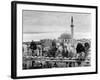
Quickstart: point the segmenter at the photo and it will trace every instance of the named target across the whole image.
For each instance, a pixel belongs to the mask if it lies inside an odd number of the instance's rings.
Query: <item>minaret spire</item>
[[[73,26],[73,16],[71,16],[71,23]]]
[[[74,34],[74,27],[73,20],[73,16],[71,16],[71,35],[73,40]]]

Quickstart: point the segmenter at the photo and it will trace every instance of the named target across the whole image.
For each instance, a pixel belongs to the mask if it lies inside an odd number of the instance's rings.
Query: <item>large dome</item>
[[[64,33],[60,35],[61,36],[57,38],[59,39],[71,39],[71,35],[66,33]]]

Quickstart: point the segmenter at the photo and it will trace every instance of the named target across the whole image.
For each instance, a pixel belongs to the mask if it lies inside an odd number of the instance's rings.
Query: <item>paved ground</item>
[[[43,68],[47,68],[60,67],[77,67],[86,66],[90,66],[90,61],[85,61],[87,60],[84,61],[79,62],[81,61],[77,62],[76,60],[62,59],[63,60],[59,59],[55,59],[51,58],[53,59],[50,58],[46,59],[38,58],[34,58],[30,57],[29,59],[29,57],[25,60],[24,58],[23,65],[23,69],[30,69]]]

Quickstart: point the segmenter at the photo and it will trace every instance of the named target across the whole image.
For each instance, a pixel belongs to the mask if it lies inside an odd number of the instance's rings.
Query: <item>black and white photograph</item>
[[[78,13],[72,12],[74,13],[68,12],[59,12],[41,11],[37,11],[23,10],[23,32],[23,44],[22,48],[23,60],[23,69],[34,69],[53,68],[60,68],[67,67],[65,68],[74,67],[80,67],[85,66],[83,67],[91,66],[91,14],[87,13]]]
[[[90,74],[96,74],[97,72],[97,8],[96,6],[80,5],[71,5],[46,3],[24,2],[20,2],[14,1],[16,2],[12,2],[12,45],[12,77],[15,78],[45,77],[52,76],[60,76],[71,75]]]

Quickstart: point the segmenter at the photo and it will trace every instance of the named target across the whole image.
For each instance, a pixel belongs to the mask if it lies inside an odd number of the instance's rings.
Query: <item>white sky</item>
[[[60,34],[65,33],[69,33],[70,35],[71,31],[71,27],[70,29],[71,21],[71,16],[73,16],[74,30],[74,38],[90,38],[91,36],[91,14],[82,13],[78,13],[62,12],[54,12],[48,11],[50,12],[42,11],[35,11],[23,10],[23,40],[25,41],[29,40],[28,41],[33,39],[34,40],[39,40],[45,38],[56,38],[60,36]]]

